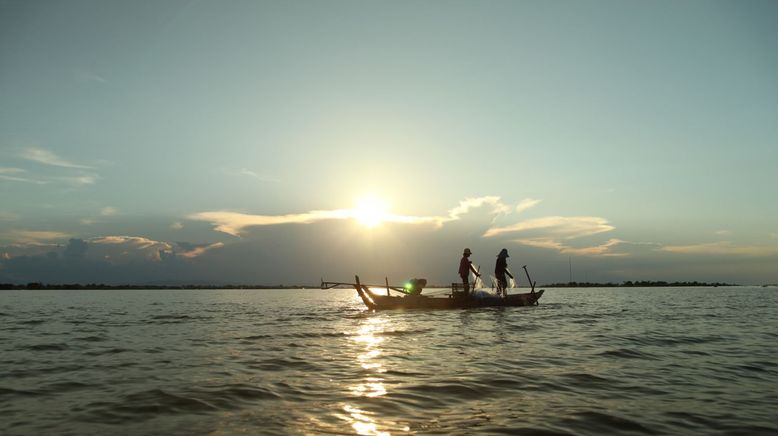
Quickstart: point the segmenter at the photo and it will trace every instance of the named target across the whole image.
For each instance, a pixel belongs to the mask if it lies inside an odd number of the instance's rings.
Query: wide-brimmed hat
[[[465,248],[463,253],[464,255],[471,254],[472,254],[472,252],[469,248]]]
[[[507,249],[503,248],[498,255],[498,257],[509,257]]]

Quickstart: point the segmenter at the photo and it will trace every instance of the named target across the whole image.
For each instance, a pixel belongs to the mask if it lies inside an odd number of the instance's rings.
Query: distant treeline
[[[277,285],[273,286],[267,285],[225,284],[216,285],[210,284],[200,284],[164,285],[157,284],[133,285],[126,284],[120,285],[96,284],[82,284],[78,283],[68,284],[46,284],[38,282],[23,284],[16,284],[0,283],[0,290],[78,290],[85,289],[108,290],[121,290],[128,289],[143,290],[150,289],[154,290],[213,289],[293,289],[316,288],[320,286],[310,285]],[[605,283],[578,282],[556,283],[547,284],[535,287],[564,288],[601,287],[700,287],[739,286],[734,284],[715,282],[716,283],[698,282],[634,281],[626,281],[621,283],[615,283],[611,282]],[[426,287],[430,289],[439,288],[443,289],[451,287],[444,285],[435,285]]]
[[[231,285],[227,284],[223,285],[158,285],[154,284],[140,285],[118,285],[96,284],[46,284],[34,282],[26,284],[14,284],[0,283],[0,290],[80,290],[84,289],[113,290],[133,289],[140,290],[150,289],[159,290],[202,289],[295,289],[317,287],[313,286],[295,285],[291,286],[285,285],[270,286],[264,285]]]
[[[682,282],[650,281],[625,281],[621,283],[614,283],[610,282],[606,283],[574,282],[560,283],[556,283],[544,285],[544,287],[562,288],[565,287],[706,287],[729,286],[737,286],[739,285],[718,282],[712,283],[694,281],[690,282],[686,281]]]

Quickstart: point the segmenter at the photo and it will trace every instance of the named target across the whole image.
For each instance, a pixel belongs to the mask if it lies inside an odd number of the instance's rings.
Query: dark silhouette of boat
[[[417,292],[409,291],[405,287],[389,286],[388,282],[384,285],[370,285],[361,283],[358,276],[355,276],[355,283],[333,282],[322,281],[321,289],[329,289],[344,285],[353,286],[368,309],[373,310],[414,309],[457,309],[487,307],[512,307],[537,305],[545,290],[534,291],[534,284],[531,292],[500,296],[483,292],[464,292],[459,284],[452,284],[452,293],[442,296],[431,296],[421,295],[421,289]],[[378,294],[370,289],[386,288],[386,295]],[[404,295],[390,295],[390,291],[398,292]]]

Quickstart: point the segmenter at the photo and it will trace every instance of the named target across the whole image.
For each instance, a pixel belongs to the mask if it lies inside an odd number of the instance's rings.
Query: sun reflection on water
[[[375,316],[365,319],[351,339],[358,347],[355,356],[355,362],[362,370],[369,371],[369,375],[365,376],[359,383],[348,387],[350,393],[359,398],[367,399],[381,397],[388,393],[382,375],[386,370],[382,361],[382,351],[381,346],[385,338],[379,335],[385,331],[389,323],[387,319]],[[392,434],[384,429],[395,423],[386,422],[381,423],[376,419],[373,413],[362,410],[357,405],[347,404],[342,407],[346,414],[340,415],[340,418],[346,420],[358,435],[389,435]]]

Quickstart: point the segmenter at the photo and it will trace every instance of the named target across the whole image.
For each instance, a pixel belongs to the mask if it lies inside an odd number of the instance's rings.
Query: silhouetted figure
[[[480,275],[475,269],[472,265],[472,263],[469,258],[472,253],[469,248],[465,248],[464,250],[462,259],[460,260],[459,273],[462,280],[465,295],[467,295],[469,291],[469,272],[471,271],[477,276],[475,277],[480,277]]]
[[[503,248],[500,252],[497,257],[495,268],[495,275],[498,281],[497,286],[497,291],[498,295],[505,295],[507,287],[507,283],[506,274],[512,279],[514,278],[507,268],[507,258],[509,257],[507,249]]]

